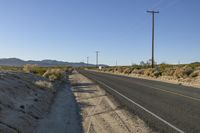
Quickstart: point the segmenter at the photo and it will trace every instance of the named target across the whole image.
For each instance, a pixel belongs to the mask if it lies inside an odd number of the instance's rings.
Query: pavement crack
[[[0,121],[0,124],[4,125],[9,128],[17,132],[17,133],[21,133],[18,129],[9,125],[5,123]]]

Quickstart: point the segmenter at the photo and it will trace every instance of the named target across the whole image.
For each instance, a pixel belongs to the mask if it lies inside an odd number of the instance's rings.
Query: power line
[[[147,11],[147,13],[151,13],[152,15],[152,68],[154,68],[154,15],[155,13],[159,13],[159,11]]]

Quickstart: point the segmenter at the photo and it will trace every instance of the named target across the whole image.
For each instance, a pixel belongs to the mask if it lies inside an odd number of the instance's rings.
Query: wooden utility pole
[[[87,68],[89,65],[89,57],[87,57]]]
[[[159,11],[147,11],[147,13],[151,13],[152,15],[152,68],[154,68],[154,15],[155,13],[159,13]]]
[[[96,51],[96,67],[98,67],[98,61],[99,51]]]

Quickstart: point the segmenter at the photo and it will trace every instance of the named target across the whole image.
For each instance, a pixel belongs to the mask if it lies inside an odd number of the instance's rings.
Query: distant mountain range
[[[46,60],[38,61],[30,60],[26,61],[16,58],[1,58],[0,61],[0,66],[22,66],[26,64],[36,64],[40,66],[72,66],[74,67],[87,66],[87,64],[83,62],[68,62],[53,60]],[[96,66],[93,64],[88,64],[88,66]],[[108,66],[106,65],[100,65],[103,66]]]

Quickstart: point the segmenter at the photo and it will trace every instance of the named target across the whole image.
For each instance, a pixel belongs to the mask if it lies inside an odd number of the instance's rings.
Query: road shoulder
[[[75,72],[70,76],[70,80],[72,85],[72,90],[80,109],[80,111],[82,118],[82,123],[83,129],[85,133],[93,132],[100,133],[102,132],[107,133],[114,132],[119,133],[123,132],[124,133],[130,133],[130,132],[134,133],[138,132],[143,133],[151,133],[154,131],[148,127],[140,118],[129,112],[122,106],[112,99],[106,92],[93,82],[82,75],[76,72]]]

